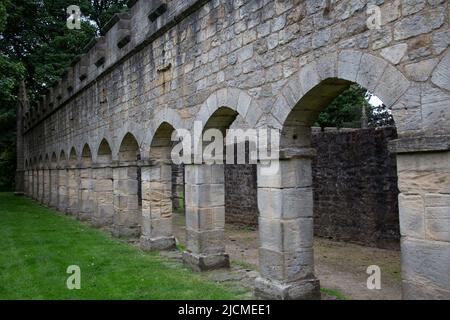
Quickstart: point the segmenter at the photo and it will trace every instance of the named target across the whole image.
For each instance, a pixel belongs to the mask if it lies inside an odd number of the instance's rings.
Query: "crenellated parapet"
[[[99,77],[110,70],[115,65],[131,54],[152,42],[198,9],[211,0],[187,0],[183,1],[165,0],[147,1],[133,0],[128,2],[128,12],[119,13],[113,16],[106,24],[101,31],[101,36],[92,39],[84,48],[84,53],[75,58],[59,80],[44,94],[33,108],[24,115],[24,127],[25,131],[29,130],[90,85]],[[164,64],[161,69],[168,68]]]

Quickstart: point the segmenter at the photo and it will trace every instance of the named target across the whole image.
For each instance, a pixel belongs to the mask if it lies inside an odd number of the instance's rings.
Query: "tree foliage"
[[[89,40],[100,32],[105,23],[116,13],[124,9],[125,0],[0,0],[0,167],[0,189],[11,188],[14,177],[15,155],[15,113],[17,102],[17,92],[20,81],[26,80],[30,101],[34,101],[41,93],[62,75],[76,55],[80,54]],[[76,5],[80,7],[82,15],[82,30],[71,30],[67,28],[67,8],[71,5]]]
[[[326,109],[322,111],[316,124],[316,125],[321,127],[354,128],[360,128],[363,109],[365,107],[369,127],[393,126],[394,122],[391,114],[386,105],[374,106],[369,103],[372,94],[362,87],[356,84],[352,85],[332,102]]]

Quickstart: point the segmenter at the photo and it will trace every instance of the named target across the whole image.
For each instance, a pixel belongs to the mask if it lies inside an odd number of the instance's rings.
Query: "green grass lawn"
[[[92,228],[58,212],[45,208],[30,200],[7,193],[0,193],[0,299],[239,299],[240,297],[220,286],[203,280],[196,274],[184,268],[179,264],[166,261],[156,253],[145,253],[134,247],[114,239],[104,232]],[[66,286],[67,279],[70,275],[65,272],[70,265],[78,265],[81,269],[81,290],[69,290]]]

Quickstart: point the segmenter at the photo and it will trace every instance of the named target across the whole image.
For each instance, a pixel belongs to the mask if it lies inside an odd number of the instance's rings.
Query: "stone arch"
[[[54,169],[57,167],[58,161],[57,157],[56,152],[53,152],[51,158],[50,162],[51,164],[51,168]]]
[[[139,160],[141,156],[140,152],[140,148],[138,142],[135,137],[132,133],[128,132],[129,133],[125,134],[123,138],[119,148],[118,157],[119,161],[124,162],[131,162]]]
[[[171,141],[172,133],[175,129],[170,123],[166,122],[162,122],[157,129],[154,134],[151,141],[149,156],[150,156],[150,160],[158,161],[159,160],[170,161],[171,148],[174,143]]]
[[[60,152],[58,162],[59,166],[63,167],[67,165],[67,160],[66,155],[64,150],[60,150],[62,151]]]
[[[210,95],[200,107],[200,108],[194,121],[201,121],[203,125],[220,109],[225,107],[234,111],[241,116],[248,125],[252,127],[255,127],[259,120],[263,115],[263,110],[245,90],[234,88],[224,88],[218,90]]]
[[[291,77],[282,89],[269,113],[274,126],[281,131],[280,143],[281,151],[277,172],[270,176],[258,174],[258,198],[260,233],[260,268],[262,277],[256,281],[256,293],[264,298],[270,285],[265,281],[275,279],[282,284],[293,288],[308,285],[309,289],[302,296],[318,297],[320,295],[318,282],[314,275],[313,234],[313,196],[312,163],[316,151],[311,148],[311,128],[318,118],[320,113],[337,97],[353,84],[358,84],[376,95],[389,107],[395,105],[407,91],[411,84],[396,68],[384,60],[371,54],[353,50],[345,50],[339,53],[328,54],[307,64]],[[303,255],[296,265],[287,262],[291,256],[301,251]],[[287,241],[274,242],[274,236]],[[273,269],[273,264],[281,266],[279,270]],[[278,257],[280,260],[273,261],[271,257]],[[278,228],[283,231],[271,233]],[[285,208],[284,203],[290,203]]]
[[[78,159],[77,152],[74,146],[70,150],[68,161],[68,164],[71,166],[76,166],[78,163]]]
[[[46,169],[48,169],[50,166],[50,158],[48,154],[46,154],[44,160],[43,168],[44,167]]]
[[[180,116],[177,111],[169,108],[166,108],[156,113],[150,124],[150,129],[146,131],[144,139],[141,146],[141,152],[143,156],[143,159],[152,152],[151,149],[151,145],[154,139],[155,134],[157,133],[161,126],[165,123],[171,126],[175,129],[185,129],[185,122]]]
[[[142,168],[141,183],[142,187],[140,191],[142,206],[142,232],[140,244],[142,249],[146,250],[161,249],[171,249],[175,247],[175,239],[172,232],[173,195],[172,184],[172,167],[171,154],[172,146],[176,143],[171,140],[172,134],[175,130],[174,126],[167,121],[161,122],[152,136],[148,155],[151,165]],[[154,228],[155,224],[158,228]],[[159,117],[158,121],[162,120]]]
[[[270,111],[271,120],[274,126],[281,129],[291,112],[296,108],[296,112],[300,113],[297,118],[308,125],[315,120],[315,116],[337,96],[353,83],[359,84],[380,98],[387,107],[395,105],[410,87],[411,83],[398,69],[383,59],[368,53],[355,50],[343,50],[339,54],[335,53],[325,55],[305,65],[295,74],[290,78],[277,97],[273,107]],[[322,99],[314,99],[319,95]]]
[[[144,137],[146,130],[139,124],[132,122],[126,123],[123,127],[119,128],[118,132],[116,135],[116,140],[114,144],[109,146],[112,148],[113,156],[117,155],[117,158],[112,158],[115,160],[120,160],[120,150],[123,146],[124,140],[132,137],[136,143],[138,147],[139,155],[142,156],[142,146],[144,142]]]
[[[97,155],[96,160],[97,158],[97,163],[102,164],[108,164],[112,162],[112,151],[109,143],[107,139],[103,138],[100,143],[97,149]]]
[[[91,166],[92,164],[92,154],[90,146],[86,143],[83,147],[81,155],[81,161],[84,166]]]

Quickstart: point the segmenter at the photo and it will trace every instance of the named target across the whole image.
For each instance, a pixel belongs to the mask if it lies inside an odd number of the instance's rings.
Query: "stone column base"
[[[183,252],[183,260],[184,264],[193,270],[199,272],[230,267],[230,263],[228,254],[197,255],[189,252]]]
[[[159,250],[172,250],[176,248],[176,244],[175,237],[154,238],[150,238],[145,236],[141,236],[140,241],[140,245],[141,249],[146,251]]]
[[[255,280],[255,295],[258,299],[269,300],[321,300],[320,285],[319,280],[316,279],[302,280],[290,283],[285,283],[260,277]]]
[[[114,225],[112,228],[112,234],[114,237],[121,238],[136,238],[140,236],[140,228],[138,227],[132,227],[120,226]]]

